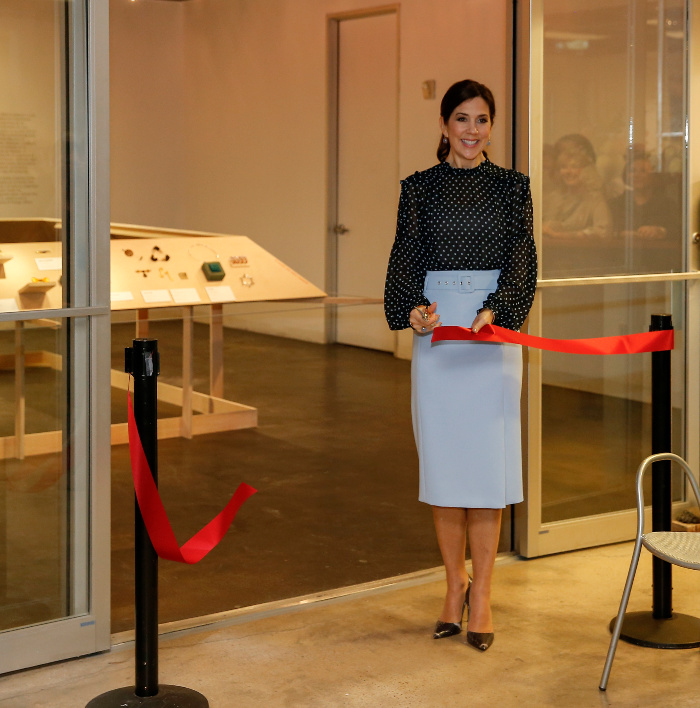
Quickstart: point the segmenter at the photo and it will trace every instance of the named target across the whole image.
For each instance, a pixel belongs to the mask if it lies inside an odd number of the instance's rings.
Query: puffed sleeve
[[[523,175],[518,175],[519,179],[515,180],[513,187],[509,231],[506,249],[496,291],[490,295],[483,305],[493,311],[496,316],[494,324],[516,331],[520,329],[532,306],[537,282],[537,255],[533,235],[533,214],[529,178]]]
[[[427,256],[420,237],[418,197],[419,186],[409,179],[402,181],[398,212],[396,236],[389,260],[385,289],[384,305],[386,318],[391,330],[401,330],[410,326],[409,317],[411,311],[416,305],[430,305],[423,292],[424,281],[427,270]]]

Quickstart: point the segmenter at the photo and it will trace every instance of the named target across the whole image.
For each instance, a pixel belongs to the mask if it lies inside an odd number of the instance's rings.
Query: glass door
[[[102,466],[97,475],[96,459],[109,460],[109,410],[105,391],[109,391],[109,238],[106,109],[103,92],[107,91],[106,3],[58,0],[0,0],[0,395],[4,402],[0,416],[0,650],[4,672],[109,648],[109,469]]]
[[[697,467],[697,451],[686,443],[688,430],[697,431],[696,400],[686,398],[689,378],[698,366],[689,309],[695,307],[697,274],[689,260],[691,199],[687,199],[689,135],[687,129],[688,6],[686,0],[540,0],[530,3],[528,22],[530,55],[528,160],[533,181],[540,274],[537,297],[529,322],[530,333],[547,337],[566,338],[609,336],[648,330],[652,313],[672,314],[677,343],[673,356],[673,450]],[[651,451],[650,424],[651,355],[594,357],[531,351],[528,366],[528,505],[521,517],[520,551],[528,557],[622,540],[633,537],[634,475],[639,464]],[[684,490],[674,488],[674,499],[681,500]]]

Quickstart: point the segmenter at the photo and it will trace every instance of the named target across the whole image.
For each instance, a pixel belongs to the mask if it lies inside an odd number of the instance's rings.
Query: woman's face
[[[581,180],[583,169],[582,165],[574,159],[568,158],[564,158],[559,161],[559,171],[561,179],[565,185],[571,187],[578,186]]]
[[[639,159],[634,161],[633,166],[631,183],[635,190],[644,190],[648,188],[651,183],[652,167],[650,162],[645,159]]]
[[[463,102],[457,106],[446,123],[440,117],[440,126],[444,137],[448,139],[450,147],[450,152],[447,159],[453,166],[461,168],[469,168],[476,167],[483,159],[482,152],[488,143],[492,126],[488,105],[482,97],[476,97]]]

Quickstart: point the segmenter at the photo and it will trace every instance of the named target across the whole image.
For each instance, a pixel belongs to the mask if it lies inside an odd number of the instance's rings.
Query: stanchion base
[[[620,638],[626,642],[640,646],[663,649],[687,649],[700,647],[700,619],[692,616],[676,613],[667,619],[655,619],[651,612],[635,612],[625,614],[621,631]],[[612,631],[616,618],[612,618],[609,630]]]
[[[103,694],[93,699],[87,704],[85,708],[137,708],[141,707],[150,708],[209,708],[209,703],[203,695],[191,689],[170,685],[159,685],[158,695],[147,697],[140,697],[135,694],[133,686],[116,689]]]

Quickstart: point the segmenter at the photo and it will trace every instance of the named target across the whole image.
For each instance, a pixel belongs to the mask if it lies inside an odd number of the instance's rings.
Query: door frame
[[[333,229],[338,222],[339,121],[338,116],[339,104],[338,100],[339,88],[339,47],[340,23],[345,20],[358,19],[395,13],[397,22],[397,65],[399,69],[397,73],[397,95],[400,95],[400,50],[401,46],[400,19],[400,3],[395,3],[350,11],[326,14],[327,36],[327,139],[326,222],[326,270],[325,289],[329,296],[334,297],[338,296],[338,236]],[[325,307],[325,343],[337,342],[337,304]],[[396,159],[398,164],[399,110],[397,110],[397,130]]]
[[[68,202],[63,204],[63,221],[71,236],[64,240],[64,293],[70,290],[70,306],[59,309],[1,314],[0,321],[61,318],[68,324],[74,356],[65,371],[73,387],[68,403],[69,407],[71,466],[65,471],[71,475],[72,495],[65,510],[69,517],[71,556],[65,572],[68,583],[66,618],[0,632],[0,650],[3,656],[2,673],[110,649],[110,369],[111,361],[109,289],[110,266],[109,245],[109,6],[101,0],[76,0],[65,5],[70,14],[65,23],[66,65],[63,74],[71,89],[62,86],[64,111],[70,118],[69,130],[74,138],[67,146],[70,151],[62,171],[70,186]],[[73,547],[78,546],[74,562]]]
[[[531,348],[526,359],[526,411],[527,429],[524,452],[526,502],[515,508],[515,546],[517,551],[526,558],[633,539],[636,514],[634,509],[547,523],[542,523],[542,353]],[[641,276],[566,279],[569,285],[686,280],[685,322],[680,323],[686,333],[686,410],[684,435],[685,457],[697,476],[700,459],[700,395],[700,255],[691,235],[700,231],[700,139],[693,143],[691,136],[700,135],[700,48],[689,41],[686,82],[688,120],[685,206],[688,232],[685,243],[687,271],[683,273]],[[542,245],[542,218],[539,206],[542,202],[543,103],[544,0],[516,0],[516,85],[517,97],[515,121],[516,131],[516,168],[530,175],[533,200],[535,242],[540,253]],[[688,37],[700,37],[700,0],[689,0]],[[541,299],[536,297],[528,322],[528,333],[542,335],[542,316]],[[540,270],[538,288],[555,285],[555,281],[542,279]],[[695,85],[689,80],[691,75],[696,76]]]

